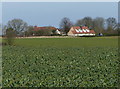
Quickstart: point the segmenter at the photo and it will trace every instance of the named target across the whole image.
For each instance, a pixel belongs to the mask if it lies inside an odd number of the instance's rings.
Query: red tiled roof
[[[80,32],[76,32],[75,30],[71,32],[75,33],[73,34],[89,34],[87,33],[91,34],[89,33],[95,34],[94,30],[90,30],[89,32],[83,32],[85,31]]]
[[[94,30],[90,30],[90,32],[95,34],[95,31]]]
[[[80,29],[80,27],[79,26],[75,26],[75,27],[72,28],[74,29]]]
[[[34,31],[43,30],[47,29],[56,30],[58,29],[54,27],[39,27],[35,26],[33,30]]]
[[[80,27],[78,26],[74,26],[73,29],[88,29],[88,27],[84,26]]]
[[[88,27],[82,26],[84,27],[79,27],[77,26],[72,28],[75,29],[71,32],[74,34],[91,34],[89,33],[95,34],[95,31],[93,30],[89,30]],[[81,31],[78,30],[80,29]],[[77,29],[78,31],[76,31]],[[86,31],[86,29],[87,29],[87,30]]]

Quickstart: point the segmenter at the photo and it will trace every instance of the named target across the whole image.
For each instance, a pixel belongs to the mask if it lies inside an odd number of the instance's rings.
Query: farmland
[[[113,87],[117,86],[118,80],[118,75],[117,77],[118,69],[118,39],[113,37],[91,37],[87,38],[83,37],[84,38],[27,38],[15,39],[15,46],[3,46],[2,64],[3,68],[3,87],[11,87],[9,86],[18,87],[97,87]]]

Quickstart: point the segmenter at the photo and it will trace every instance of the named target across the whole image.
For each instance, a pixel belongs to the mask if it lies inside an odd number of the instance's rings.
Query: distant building
[[[78,26],[75,26],[71,27],[71,28],[68,33],[68,36],[95,36],[95,31],[93,30],[88,29],[88,27],[84,26],[80,27]]]
[[[52,32],[49,34],[54,35],[60,35],[61,34],[60,30],[54,27],[48,26],[44,27],[40,27],[34,26],[34,27],[33,31],[36,32],[41,30],[42,31],[47,31],[45,32],[50,31]],[[34,35],[35,35],[35,34],[34,33]]]

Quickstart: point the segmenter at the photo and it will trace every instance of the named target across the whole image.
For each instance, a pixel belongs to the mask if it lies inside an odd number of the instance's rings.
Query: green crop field
[[[3,78],[3,82],[2,86],[5,87],[97,87],[117,87],[118,83],[118,63],[119,65],[118,56],[118,38],[116,37],[83,37],[79,38],[23,38],[19,38],[15,39],[15,46],[3,46],[2,50],[2,54]]]

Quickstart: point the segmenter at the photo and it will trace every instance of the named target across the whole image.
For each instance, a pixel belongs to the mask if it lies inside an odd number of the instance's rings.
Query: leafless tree
[[[80,19],[76,22],[75,26],[82,26],[83,24],[82,19]]]
[[[64,30],[62,31],[65,32],[66,36],[69,31],[72,25],[73,25],[69,18],[65,17],[61,20],[60,27],[60,29]]]
[[[85,17],[82,19],[83,25],[84,25],[88,27],[88,28],[92,28],[93,26],[93,21],[91,17]]]
[[[9,21],[8,20],[7,27],[7,28],[11,28],[17,32],[17,34],[20,34],[27,29],[27,25],[28,27],[27,23],[20,19],[14,19]]]
[[[25,32],[25,36],[33,36],[33,31],[34,27],[32,26],[28,26],[26,31]]]
[[[92,28],[93,26],[93,19],[90,17],[84,17],[84,18],[77,21],[75,25],[78,26],[87,26],[88,28]]]
[[[93,28],[96,32],[97,33],[101,33],[104,29],[105,22],[104,18],[100,17],[98,17],[94,19],[93,22]]]
[[[115,18],[111,17],[110,17],[106,20],[107,26],[107,28],[110,28],[107,30],[112,29],[110,30],[115,30],[117,26],[117,22]]]

